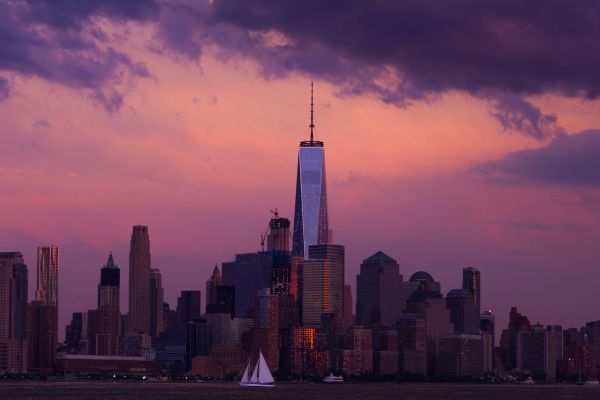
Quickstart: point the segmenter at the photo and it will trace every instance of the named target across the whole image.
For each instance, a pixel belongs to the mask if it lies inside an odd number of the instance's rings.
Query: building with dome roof
[[[427,272],[423,271],[417,271],[411,275],[408,282],[404,283],[405,291],[408,297],[416,291],[429,292],[434,292],[441,293],[441,287],[440,283],[435,281],[431,274]]]

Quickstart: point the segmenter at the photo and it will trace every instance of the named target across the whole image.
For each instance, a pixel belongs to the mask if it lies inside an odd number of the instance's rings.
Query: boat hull
[[[243,387],[274,387],[275,385],[275,383],[270,384],[256,383],[240,383],[240,386]]]

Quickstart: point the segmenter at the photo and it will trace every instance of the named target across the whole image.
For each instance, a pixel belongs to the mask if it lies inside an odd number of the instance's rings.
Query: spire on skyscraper
[[[115,265],[114,260],[112,254],[112,250],[111,252],[110,250],[109,255],[107,262],[105,266],[105,268],[119,268]]]
[[[310,126],[309,124],[310,130],[310,142],[313,143],[314,141],[314,126],[315,128],[314,121],[314,104],[313,100],[314,88],[313,82],[311,79],[311,100],[310,121]]]

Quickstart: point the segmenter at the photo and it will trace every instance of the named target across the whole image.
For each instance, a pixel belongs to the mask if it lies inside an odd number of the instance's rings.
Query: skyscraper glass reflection
[[[297,180],[295,204],[293,241],[292,254],[296,256],[308,255],[308,246],[328,243],[329,230],[328,221],[324,150],[324,142],[314,140],[313,105],[311,89],[311,111],[310,140],[301,142],[298,152]]]

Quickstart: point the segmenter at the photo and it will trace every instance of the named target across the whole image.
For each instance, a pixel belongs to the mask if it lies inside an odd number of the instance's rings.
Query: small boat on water
[[[329,375],[323,378],[323,383],[331,384],[336,383],[343,383],[343,379],[342,376],[336,376],[332,374],[334,373],[330,373]]]
[[[251,365],[249,360],[241,380],[240,381],[240,386],[245,387],[274,387],[275,383],[274,379],[269,369],[265,359],[261,351],[260,351],[258,360],[254,369],[250,377],[250,367]]]
[[[532,378],[530,375],[527,379],[521,382],[523,384],[534,384],[536,383]]]

